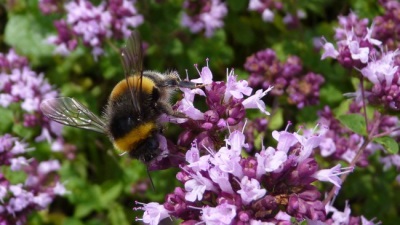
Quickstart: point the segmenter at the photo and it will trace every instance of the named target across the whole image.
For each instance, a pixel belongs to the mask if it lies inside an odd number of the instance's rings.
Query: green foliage
[[[375,138],[374,141],[384,146],[385,149],[391,154],[397,154],[399,150],[399,147],[397,142],[392,138],[388,136],[383,137]]]
[[[10,17],[7,23],[4,35],[4,39],[7,44],[14,47],[15,49],[23,55],[30,56],[32,65],[36,65],[47,56],[50,56],[52,53],[54,48],[50,45],[45,42],[45,40],[47,37],[51,28],[48,20],[46,20],[42,17],[31,14],[18,14],[10,16]]]
[[[362,115],[358,114],[347,114],[345,115],[340,115],[338,118],[340,122],[348,128],[356,133],[366,136],[367,135],[366,130],[366,126],[365,119]]]

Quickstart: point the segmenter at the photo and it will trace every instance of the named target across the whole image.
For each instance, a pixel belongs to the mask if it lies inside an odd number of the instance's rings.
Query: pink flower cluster
[[[400,80],[399,78],[400,72],[399,68],[400,62],[398,49],[384,52],[382,49],[382,42],[372,36],[375,32],[375,28],[374,24],[369,28],[367,27],[368,21],[366,18],[361,20],[353,13],[345,17],[340,17],[340,21],[341,27],[336,30],[336,36],[338,49],[337,51],[332,43],[326,42],[324,46],[324,52],[321,59],[329,57],[337,59],[340,64],[346,68],[355,68],[359,70],[362,76],[369,80],[373,85],[371,90],[365,90],[364,96],[373,104],[378,104],[394,110],[400,110]]]
[[[271,0],[250,0],[249,2],[248,9],[251,11],[255,11],[261,14],[262,18],[263,21],[267,22],[271,22],[275,19],[275,15],[277,12],[281,12],[284,10],[283,1]],[[299,26],[300,24],[300,19],[302,19],[306,17],[306,15],[304,11],[300,9],[295,12],[297,13],[292,13],[286,12],[286,14],[283,19],[283,23],[287,25],[290,28],[295,28]]]
[[[65,3],[64,7],[67,13],[67,18],[54,22],[58,32],[58,35],[49,37],[47,41],[57,46],[55,52],[63,55],[67,55],[76,48],[79,40],[81,40],[83,44],[92,50],[92,55],[96,58],[103,53],[103,47],[105,40],[109,38],[124,39],[130,35],[129,29],[134,28],[143,23],[143,17],[139,14],[134,6],[135,0],[108,0],[107,2],[103,2],[97,6],[95,6],[88,0],[76,0]]]
[[[295,105],[299,108],[311,105],[315,105],[319,103],[319,94],[320,86],[324,83],[324,79],[321,75],[311,72],[304,74],[302,63],[298,56],[289,56],[286,62],[280,62],[276,56],[276,53],[271,49],[267,49],[258,52],[248,57],[244,66],[246,70],[250,73],[249,81],[249,85],[254,88],[265,88],[272,85],[275,87],[270,93],[276,96],[281,96],[286,92],[288,95],[288,103]]]
[[[291,224],[294,219],[298,221],[308,219],[311,224],[322,224],[339,221],[335,218],[327,218],[327,214],[334,208],[327,209],[322,202],[322,193],[313,185],[315,181],[329,182],[340,189],[342,182],[338,176],[351,172],[354,168],[341,168],[340,164],[328,169],[320,169],[313,157],[315,149],[320,146],[324,137],[314,133],[303,134],[284,131],[275,131],[271,134],[277,142],[276,147],[262,147],[253,155],[244,156],[242,152],[247,150],[249,146],[244,135],[246,129],[245,116],[247,108],[257,108],[262,112],[269,115],[261,98],[267,94],[272,89],[253,91],[244,80],[236,80],[233,71],[229,72],[227,82],[216,82],[212,80],[212,74],[208,66],[201,69],[200,78],[191,81],[205,84],[204,89],[184,90],[184,99],[176,104],[177,110],[186,114],[188,119],[176,120],[185,130],[181,135],[178,142],[179,148],[184,148],[189,143],[185,154],[184,161],[179,162],[180,171],[177,175],[177,179],[182,183],[184,187],[176,187],[174,191],[167,195],[163,204],[153,202],[146,204],[136,202],[139,206],[134,210],[144,210],[143,217],[136,219],[148,224],[157,224],[162,220],[169,217],[183,220],[182,224],[262,224],[266,223],[281,224]],[[205,97],[208,109],[205,113],[193,106],[194,99],[198,97]],[[232,105],[241,109],[233,110]],[[173,122],[173,117],[168,119]]]
[[[30,68],[26,59],[16,54],[14,50],[10,50],[7,54],[0,53],[0,106],[6,108],[10,107],[14,104],[17,104],[23,112],[23,118],[15,118],[16,122],[22,120],[25,127],[41,127],[41,135],[36,137],[36,141],[41,141],[46,140],[53,143],[52,150],[57,151],[63,150],[62,149],[63,140],[61,136],[61,130],[62,126],[57,123],[50,121],[45,117],[44,117],[39,108],[39,105],[42,100],[56,97],[58,94],[50,84],[45,79],[43,74],[38,74]],[[55,142],[53,142],[53,138],[57,138]]]
[[[39,161],[33,158],[25,158],[27,153],[35,149],[29,148],[27,144],[8,134],[0,136],[0,166],[4,167],[9,167],[9,171],[4,169],[0,175],[0,224],[12,224],[21,225],[26,224],[27,217],[31,212],[46,209],[56,196],[66,194],[67,192],[63,185],[59,181],[59,179],[56,173],[60,168],[60,164],[57,160]],[[17,181],[11,179],[12,173],[16,173],[17,171],[25,173],[26,179],[23,181]]]
[[[181,22],[182,26],[189,28],[192,33],[197,33],[204,30],[206,37],[211,37],[214,33],[216,29],[221,28],[224,24],[222,20],[226,16],[227,12],[227,7],[225,3],[218,0],[205,0],[195,1],[185,0],[183,4],[184,11]]]

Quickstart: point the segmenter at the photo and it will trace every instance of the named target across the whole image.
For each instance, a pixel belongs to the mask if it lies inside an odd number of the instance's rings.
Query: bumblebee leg
[[[156,103],[158,104],[158,105],[164,113],[168,114],[168,115],[180,118],[186,118],[186,115],[183,113],[175,111],[172,109],[171,105],[167,104],[169,103],[161,102]]]

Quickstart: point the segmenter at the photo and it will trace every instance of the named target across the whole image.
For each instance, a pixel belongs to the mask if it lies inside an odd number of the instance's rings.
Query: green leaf
[[[354,132],[361,135],[365,136],[367,135],[366,130],[366,125],[365,120],[363,116],[359,114],[348,114],[344,115],[340,115],[338,118],[339,121],[348,128]]]
[[[108,217],[111,222],[112,225],[128,225],[131,223],[129,223],[127,218],[122,207],[121,206],[117,204],[114,204],[109,206],[109,212]]]
[[[30,14],[26,15],[17,15],[19,14],[11,16],[6,26],[5,30],[5,34],[4,38],[6,43],[14,47],[17,51],[23,55],[31,56],[32,60],[41,60],[37,57],[49,56],[52,55],[53,47],[45,42],[48,35],[46,31],[45,26],[39,22],[38,18]]]
[[[331,85],[327,84],[326,87],[322,88],[320,91],[320,98],[324,100],[329,103],[332,103],[339,102],[344,99],[342,94],[343,94],[340,90],[339,91],[335,85]]]
[[[83,224],[79,219],[73,218],[66,218],[62,224],[65,225],[83,225]]]
[[[75,195],[70,197],[74,197],[74,203],[77,203],[77,207],[75,208],[74,217],[78,218],[82,218],[86,216],[94,211],[102,209],[102,207],[100,199],[102,195],[100,187],[97,185],[88,186],[90,185],[83,185],[86,186],[85,189],[75,190],[73,190]]]
[[[18,134],[16,135],[25,139],[30,139],[34,137],[35,133],[36,132],[32,129],[26,127],[21,124],[15,124],[12,128],[12,132],[16,134]]]
[[[283,111],[280,107],[269,119],[269,129],[274,130],[278,129],[283,126],[284,120],[283,115]]]
[[[384,147],[389,153],[393,154],[397,154],[399,150],[399,147],[396,141],[392,138],[388,136],[383,136],[385,137],[379,137],[374,139],[373,141],[378,143],[384,146]]]
[[[103,193],[100,200],[102,204],[104,207],[108,207],[109,204],[120,196],[123,189],[123,186],[121,182],[115,183],[116,182],[112,182],[112,186],[107,188]],[[106,185],[109,186],[111,185]]]
[[[0,113],[1,117],[0,122],[0,131],[2,134],[7,133],[9,132],[12,126],[14,120],[13,119],[13,113],[11,110],[4,108],[0,107]]]
[[[25,172],[21,171],[13,171],[8,167],[4,166],[1,171],[2,171],[3,175],[9,180],[11,184],[15,184],[22,183],[25,181],[26,181],[27,175]]]

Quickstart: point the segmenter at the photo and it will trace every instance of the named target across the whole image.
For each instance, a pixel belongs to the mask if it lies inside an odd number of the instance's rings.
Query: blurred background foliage
[[[193,65],[205,66],[207,57],[215,80],[226,80],[226,68],[234,68],[240,78],[246,79],[248,75],[243,66],[248,56],[260,50],[271,48],[275,50],[279,58],[283,60],[290,55],[296,55],[300,57],[305,68],[323,75],[326,81],[321,91],[321,103],[317,106],[309,107],[299,110],[293,106],[283,105],[279,112],[271,120],[275,129],[282,129],[289,120],[297,124],[309,124],[314,125],[317,118],[316,112],[325,105],[340,109],[343,98],[342,93],[350,92],[354,90],[350,72],[328,60],[322,61],[320,52],[314,49],[313,38],[323,36],[332,40],[338,15],[342,14],[346,15],[352,10],[361,17],[372,18],[382,13],[375,0],[352,0],[346,1],[324,0],[295,0],[283,1],[286,12],[294,12],[298,9],[303,9],[307,16],[296,29],[290,29],[282,23],[283,15],[276,14],[273,23],[265,23],[259,14],[248,10],[248,1],[238,0],[227,0],[228,14],[224,20],[225,26],[208,39],[200,33],[194,34],[180,25],[183,0],[160,1],[152,0],[139,0],[135,6],[144,17],[144,23],[138,27],[143,40],[148,47],[144,59],[144,69],[160,71],[177,70],[183,79],[187,70],[190,78],[198,78],[198,73]],[[61,178],[70,193],[64,197],[59,197],[53,202],[48,210],[32,214],[28,224],[80,225],[109,224],[117,225],[134,224],[136,216],[141,216],[142,212],[133,211],[136,202],[162,201],[167,193],[171,192],[177,184],[174,169],[151,172],[156,190],[151,190],[145,166],[136,160],[118,156],[108,139],[98,133],[66,127],[64,133],[65,141],[76,146],[76,154],[71,161],[56,155],[62,161]],[[14,48],[18,54],[28,57],[30,63],[35,71],[44,73],[47,79],[65,96],[73,97],[86,105],[94,112],[101,115],[110,92],[116,83],[123,79],[122,67],[120,62],[119,53],[113,46],[122,47],[125,41],[111,40],[105,47],[105,54],[94,60],[89,50],[81,45],[67,57],[53,54],[54,48],[46,43],[45,39],[56,32],[53,21],[65,16],[61,14],[43,15],[39,9],[37,0],[2,0],[0,7],[0,48],[2,52],[7,52],[9,48]],[[400,224],[399,218],[400,210],[399,187],[395,180],[395,170],[382,171],[381,166],[375,166],[378,157],[374,156],[369,167],[357,170],[345,183],[337,201],[337,208],[343,209],[347,199],[351,205],[353,215],[361,214],[369,218],[376,217],[385,224]],[[1,132],[19,133],[23,138],[29,135],[6,124],[13,109],[1,109]],[[35,146],[39,151],[37,157],[49,157],[51,153],[47,145],[42,143]],[[173,140],[177,137],[177,128],[170,127],[165,134]],[[270,136],[266,136],[265,145],[274,144]],[[96,5],[100,1],[91,1]]]

